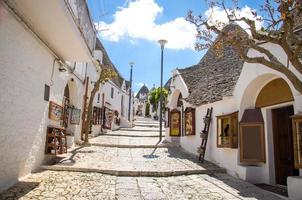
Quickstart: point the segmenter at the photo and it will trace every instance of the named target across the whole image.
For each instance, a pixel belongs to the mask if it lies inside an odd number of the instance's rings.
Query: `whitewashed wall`
[[[293,105],[295,113],[302,111],[302,95],[298,93],[288,79],[282,74],[259,64],[253,64],[245,63],[239,79],[237,83],[232,97],[225,98],[221,101],[205,105],[199,106],[196,109],[196,135],[180,137],[180,143],[182,147],[188,151],[197,155],[197,148],[200,144],[201,140],[199,134],[203,128],[204,125],[202,120],[206,113],[207,108],[213,107],[213,115],[210,129],[206,154],[206,159],[215,163],[218,165],[227,169],[228,173],[248,181],[258,183],[266,183],[275,184],[275,176],[272,127],[271,110],[275,108]],[[254,108],[257,96],[263,87],[269,82],[276,78],[282,77],[291,88],[295,101],[270,107],[262,108],[262,112],[264,120],[265,133],[266,163],[260,165],[256,167],[250,166],[241,166],[239,160],[239,149],[221,148],[217,148],[217,125],[216,116],[239,111],[239,122],[245,109]],[[174,79],[171,85],[175,85],[175,88],[171,88],[172,92],[168,99],[170,109],[176,108],[177,100],[179,93],[181,92],[184,98],[188,96],[188,91],[184,82],[180,76],[176,76],[177,70],[173,72]],[[286,55],[283,52],[279,46],[271,44],[263,44],[267,48],[278,57],[282,63],[287,63]],[[170,142],[169,127],[166,131],[166,139]],[[298,76],[302,81],[302,76],[290,66],[290,67]],[[248,53],[252,56],[257,55],[256,52],[251,51]],[[190,106],[188,103],[184,102],[184,108]],[[302,171],[300,169],[300,176],[302,175]]]
[[[105,106],[113,110],[117,110],[121,119],[121,127],[127,127],[129,126],[128,121],[129,99],[129,95],[128,91],[122,89],[125,85],[125,81],[120,89],[117,85],[115,85],[112,81],[108,81],[101,87],[99,92],[101,97],[100,102],[102,102],[102,95],[104,92],[105,101],[104,99],[105,105]],[[123,112],[124,116],[120,115],[123,113],[121,112],[122,106],[122,95],[124,99],[123,104]],[[111,88],[115,89],[114,90],[113,98],[111,98]],[[114,129],[118,129],[119,127],[120,126],[115,126],[114,122],[112,128]],[[131,111],[131,116],[132,116],[132,112]],[[132,117],[131,118],[132,121]]]
[[[36,169],[46,158],[44,152],[46,136],[46,127],[51,124],[58,125],[58,122],[48,121],[48,102],[44,100],[44,84],[51,85],[50,90],[50,100],[62,105],[64,89],[69,79],[74,78],[74,84],[78,91],[72,95],[80,99],[73,102],[77,107],[82,108],[82,100],[81,95],[83,87],[81,82],[66,72],[63,73],[58,71],[58,65],[56,62],[54,67],[53,76],[51,77],[54,62],[54,58],[46,48],[22,25],[9,13],[4,8],[0,21],[0,94],[0,111],[1,109],[0,128],[0,191],[12,185],[21,177]],[[75,135],[79,135],[79,125],[73,128],[76,132]]]
[[[243,114],[244,110],[248,108],[254,108],[255,103],[258,95],[263,87],[269,82],[277,78],[281,78],[285,80],[291,89],[294,97],[294,101],[288,103],[262,108],[262,114],[264,119],[265,135],[265,140],[266,156],[267,160],[266,163],[258,167],[245,167],[246,172],[245,179],[254,182],[262,182],[274,184],[275,182],[274,153],[273,146],[273,138],[272,125],[271,110],[273,109],[282,107],[290,105],[294,105],[294,112],[297,113],[302,110],[302,95],[297,92],[294,88],[290,81],[282,74],[278,72],[263,66],[260,64],[253,64],[245,63],[244,67],[236,86],[234,94],[235,94],[237,107],[239,108],[239,120]],[[262,45],[271,51],[280,61],[286,65],[287,61],[287,57],[281,48],[277,45],[267,43]],[[300,80],[302,80],[302,76],[290,65],[289,64],[289,68],[297,75]],[[252,50],[248,52],[250,56],[256,56],[260,54]],[[300,169],[300,171],[300,177],[302,174]]]

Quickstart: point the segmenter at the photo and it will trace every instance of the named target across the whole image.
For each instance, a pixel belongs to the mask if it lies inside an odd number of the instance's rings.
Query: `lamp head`
[[[129,65],[132,67],[134,64],[135,63],[131,61],[130,63],[129,61]]]
[[[158,41],[162,49],[164,48],[164,45],[169,41],[162,39]]]

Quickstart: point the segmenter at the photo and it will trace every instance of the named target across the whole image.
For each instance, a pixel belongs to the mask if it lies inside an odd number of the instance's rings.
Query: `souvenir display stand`
[[[46,154],[51,154],[55,155],[60,154],[67,153],[67,146],[66,133],[65,129],[56,127],[48,127],[47,130],[46,146],[45,151]]]

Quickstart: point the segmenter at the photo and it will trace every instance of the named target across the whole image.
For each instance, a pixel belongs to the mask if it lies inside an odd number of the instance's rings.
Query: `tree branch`
[[[290,80],[296,90],[300,93],[302,93],[302,83],[300,79],[289,69],[281,63],[279,61],[280,65],[276,65],[276,63],[268,60],[263,57],[249,57],[245,52],[244,54],[244,49],[240,46],[242,45],[236,44],[238,45],[234,45],[234,46],[236,50],[242,58],[245,61],[249,63],[258,63],[263,65],[269,68],[277,71],[282,73],[283,74]]]

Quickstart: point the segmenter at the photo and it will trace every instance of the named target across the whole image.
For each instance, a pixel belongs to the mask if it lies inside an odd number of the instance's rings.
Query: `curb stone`
[[[121,148],[161,148],[176,147],[180,147],[180,145],[130,145],[114,144],[106,144],[94,143],[90,143],[89,147],[90,146],[97,146],[104,147]]]
[[[48,166],[44,165],[40,167],[45,170],[58,171],[63,171],[84,172],[94,172],[99,173],[116,176],[141,177],[161,177],[180,176],[185,175],[204,174],[208,174],[210,175],[218,173],[226,173],[226,169],[221,169],[201,170],[186,170],[166,171],[130,171],[124,170],[126,171],[118,170],[110,170],[104,169],[86,168],[75,167],[57,166]]]

